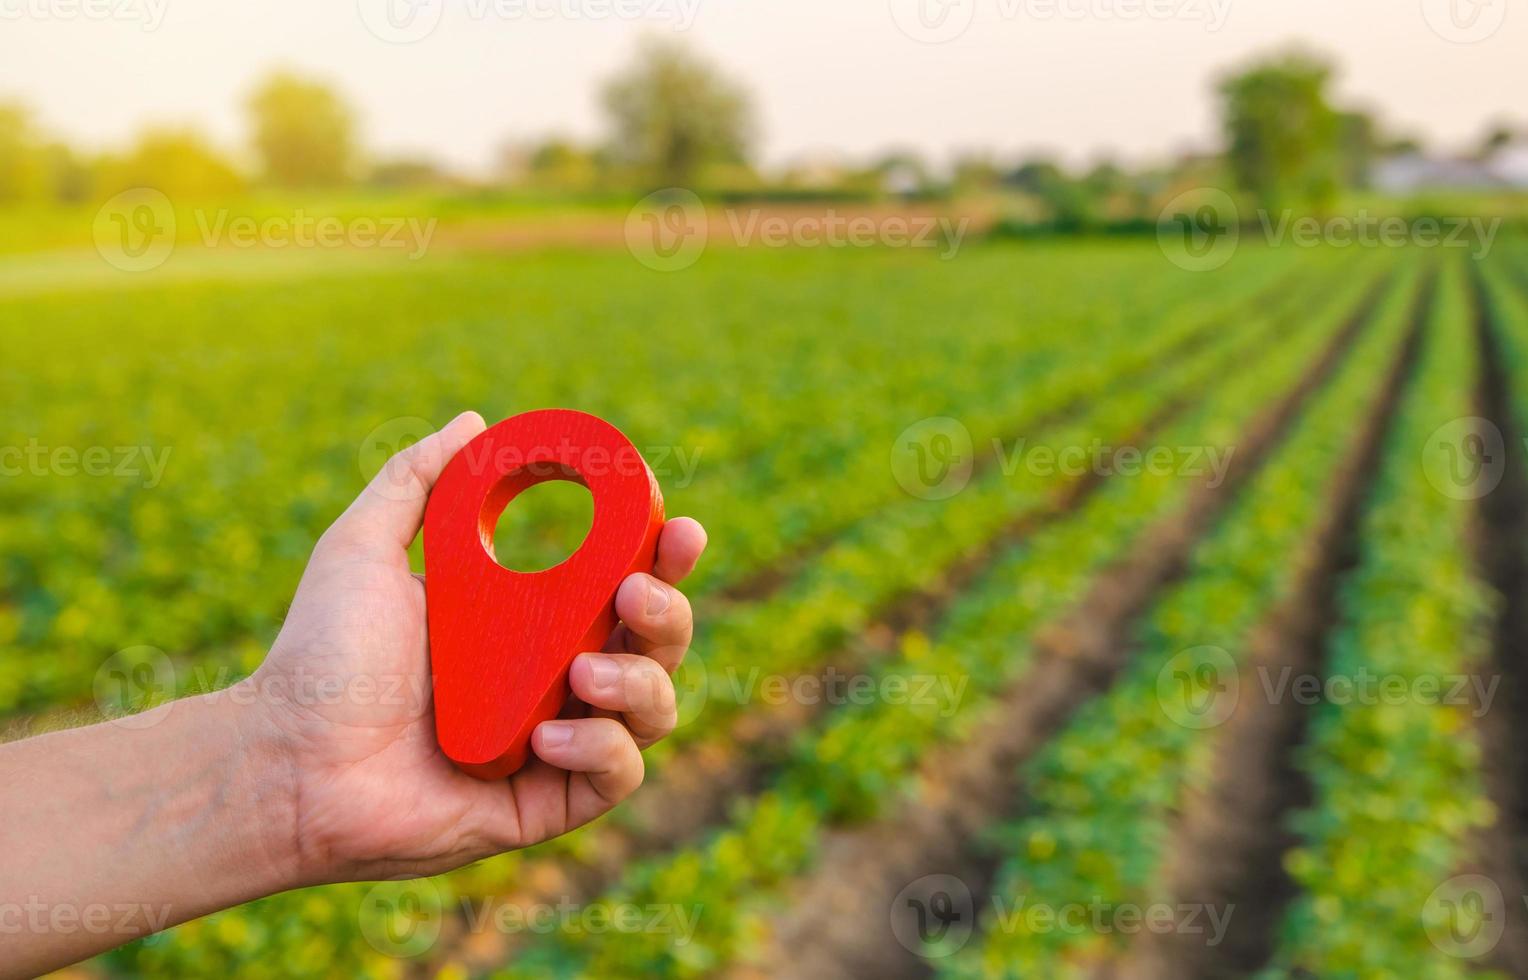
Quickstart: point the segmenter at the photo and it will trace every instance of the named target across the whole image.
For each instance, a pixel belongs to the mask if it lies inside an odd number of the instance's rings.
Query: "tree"
[[[279,72],[262,83],[248,101],[255,146],[269,180],[291,188],[342,184],[352,177],[356,164],[355,123],[352,111],[339,95],[322,83]]]
[[[1002,178],[1002,166],[988,153],[964,153],[955,159],[952,168],[952,183],[956,193],[983,192],[990,191],[1000,183]]]
[[[693,186],[710,165],[747,163],[752,139],[752,107],[746,92],[705,61],[675,42],[651,41],[644,43],[634,64],[607,83],[602,98],[612,126],[611,155],[616,161],[635,168],[642,178],[666,186]]]
[[[85,159],[66,143],[54,141],[45,146],[42,151],[43,166],[46,172],[51,198],[62,203],[76,204],[90,200],[96,189],[96,181],[92,162]]]
[[[43,198],[48,195],[48,181],[40,140],[32,125],[29,112],[21,105],[13,103],[0,103],[0,203],[15,203]]]
[[[1340,178],[1345,185],[1357,187],[1367,187],[1375,159],[1382,152],[1383,142],[1378,125],[1372,116],[1362,111],[1343,111],[1338,114],[1338,139]]]
[[[1395,136],[1381,137],[1377,149],[1378,155],[1389,156],[1420,155],[1426,153],[1426,147],[1421,137],[1413,134],[1403,134]]]
[[[239,192],[244,182],[232,165],[195,132],[189,129],[154,129],[143,133],[125,157],[102,163],[101,189],[109,194],[137,187],[153,187],[175,199],[213,199]]]
[[[1044,209],[1052,226],[1059,231],[1078,231],[1095,223],[1097,218],[1095,204],[1086,186],[1081,182],[1073,180],[1056,162],[1038,157],[1024,162],[1005,178],[1005,183],[1036,199]]]
[[[532,181],[540,187],[562,190],[588,189],[598,184],[601,176],[602,164],[597,153],[564,138],[551,137],[534,148],[530,155],[529,168]]]
[[[452,175],[434,160],[424,157],[406,156],[379,161],[371,167],[365,179],[372,186],[384,188],[441,188],[450,186],[454,181]]]
[[[1497,122],[1492,125],[1482,139],[1476,154],[1476,158],[1482,160],[1489,159],[1502,149],[1508,147],[1518,140],[1520,133],[1512,126],[1502,122]]]
[[[1111,160],[1106,159],[1096,163],[1078,182],[1085,193],[1094,218],[1117,221],[1142,218],[1148,209],[1149,194],[1144,182]]]
[[[1266,207],[1277,207],[1296,202],[1320,205],[1327,203],[1336,188],[1340,167],[1341,120],[1327,99],[1327,88],[1333,70],[1323,61],[1298,51],[1262,60],[1243,71],[1222,80],[1218,88],[1230,167],[1241,187],[1256,196]]]

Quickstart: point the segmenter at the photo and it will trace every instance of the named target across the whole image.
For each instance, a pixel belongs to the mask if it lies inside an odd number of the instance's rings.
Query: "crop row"
[[[1153,903],[1172,822],[1186,794],[1205,784],[1214,741],[1215,699],[1236,688],[1234,679],[1253,631],[1292,590],[1301,568],[1298,557],[1324,506],[1326,482],[1311,475],[1331,473],[1350,447],[1355,423],[1372,403],[1406,332],[1411,281],[1392,288],[1334,381],[1296,422],[1294,430],[1208,537],[1197,546],[1183,580],[1162,598],[1137,630],[1131,664],[1111,692],[1082,709],[1065,731],[1025,768],[1025,813],[999,835],[1008,856],[993,891],[1008,910],[1024,907],[1019,898],[1058,908],[1147,906]],[[949,962],[946,976],[1083,976],[1120,954],[1129,936],[1091,923],[1067,928],[987,910],[984,937]]]
[[[579,935],[560,936],[522,961],[515,972],[584,970],[595,975],[696,975],[748,959],[771,915],[784,905],[783,887],[810,866],[825,826],[875,815],[910,788],[917,758],[943,740],[960,738],[970,719],[1028,664],[1032,632],[1063,613],[1100,569],[1123,553],[1144,527],[1183,499],[1193,481],[1171,473],[1111,481],[1076,513],[1018,545],[952,609],[945,627],[932,642],[909,636],[897,657],[878,667],[878,678],[930,676],[951,682],[944,690],[955,690],[964,681],[965,700],[937,699],[914,706],[883,701],[840,708],[821,726],[798,736],[789,762],[763,794],[740,805],[731,826],[698,846],[635,867],[605,901],[640,905],[682,893],[704,910],[694,938],[680,946],[664,935],[623,935],[621,943],[600,943]],[[1328,313],[1291,332],[1265,359],[1257,376],[1217,389],[1156,438],[1167,445],[1232,445],[1258,410],[1305,367],[1331,332],[1330,323],[1352,298],[1351,285]]]
[[[1489,906],[1472,909],[1464,894],[1448,895],[1446,882],[1468,864],[1470,835],[1494,816],[1485,792],[1471,705],[1423,697],[1325,704],[1318,709],[1302,764],[1314,788],[1314,803],[1297,821],[1301,842],[1286,864],[1304,891],[1288,915],[1270,977],[1308,971],[1321,975],[1455,977],[1478,975],[1469,942],[1486,923],[1470,917],[1493,914]],[[1362,521],[1362,562],[1342,592],[1344,618],[1331,659],[1332,674],[1396,677],[1407,686],[1468,676],[1485,664],[1491,595],[1475,576],[1470,547],[1473,506],[1468,494],[1448,493],[1450,484],[1433,482],[1459,463],[1435,437],[1441,427],[1474,414],[1471,385],[1479,373],[1462,270],[1451,266],[1443,283],[1416,389],[1400,416],[1372,505]],[[1491,301],[1499,323],[1510,320],[1514,367],[1522,368],[1528,320],[1498,287]]]

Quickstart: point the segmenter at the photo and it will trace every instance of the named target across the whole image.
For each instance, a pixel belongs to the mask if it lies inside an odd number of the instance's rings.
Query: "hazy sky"
[[[1215,137],[1210,79],[1251,52],[1291,40],[1306,41],[1341,61],[1341,95],[1379,111],[1387,122],[1452,146],[1471,142],[1493,118],[1528,117],[1528,6],[1519,0],[760,0],[196,0],[0,0],[0,98],[20,97],[54,130],[88,146],[119,144],[146,122],[192,122],[231,148],[241,143],[240,104],[257,76],[279,64],[318,74],[340,86],[360,111],[368,144],[389,151],[426,150],[466,168],[482,166],[506,138],[531,138],[553,130],[584,138],[600,132],[598,82],[627,59],[644,33],[682,36],[747,83],[757,97],[766,161],[834,151],[861,156],[892,145],[914,146],[942,160],[953,150],[984,147],[1002,151],[1049,149],[1077,162],[1108,152],[1133,161],[1208,143]]]

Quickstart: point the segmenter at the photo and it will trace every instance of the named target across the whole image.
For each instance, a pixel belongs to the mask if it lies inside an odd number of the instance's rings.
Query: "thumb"
[[[487,426],[478,412],[468,411],[458,416],[444,427],[391,457],[325,536],[345,548],[379,554],[407,549],[420,529],[429,494],[447,463]]]

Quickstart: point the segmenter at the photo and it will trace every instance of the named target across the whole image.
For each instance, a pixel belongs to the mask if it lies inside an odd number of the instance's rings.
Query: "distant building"
[[[1497,150],[1488,160],[1486,165],[1489,172],[1500,183],[1511,188],[1528,188],[1528,140],[1519,140]]]
[[[782,175],[784,183],[790,186],[811,189],[829,189],[841,187],[849,177],[850,171],[841,154],[829,151],[816,151],[800,156],[788,163]]]
[[[881,172],[881,182],[883,191],[894,196],[913,196],[920,192],[927,184],[927,176],[920,166],[913,162],[898,160],[887,164]]]
[[[1484,159],[1437,157],[1417,152],[1410,152],[1383,159],[1375,165],[1371,174],[1371,181],[1376,189],[1390,194],[1408,194],[1429,190],[1475,190],[1528,189],[1528,141],[1520,140],[1500,148]]]

